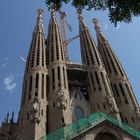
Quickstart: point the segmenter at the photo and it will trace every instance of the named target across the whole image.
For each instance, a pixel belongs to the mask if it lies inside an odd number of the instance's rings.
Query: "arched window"
[[[44,74],[42,74],[42,96],[41,94],[43,100],[44,98]]]
[[[99,133],[96,137],[95,140],[119,140],[115,135],[110,133],[102,132],[103,133]]]
[[[36,77],[36,82],[35,87],[38,88],[39,80],[39,74],[37,72]]]
[[[84,113],[80,107],[77,107],[76,106],[75,111],[76,120],[78,120],[84,117]]]
[[[30,80],[29,87],[29,93],[32,89],[32,76],[30,76]]]
[[[65,68],[63,66],[63,73],[64,83],[64,87],[66,90],[66,78],[65,75],[66,77],[65,72]]]

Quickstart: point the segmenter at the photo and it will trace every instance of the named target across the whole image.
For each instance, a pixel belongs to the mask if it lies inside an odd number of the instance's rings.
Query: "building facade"
[[[20,108],[18,121],[15,123],[13,120],[13,114],[9,123],[9,114],[2,124],[0,131],[0,140],[40,140],[45,136],[56,131],[60,128],[66,128],[70,124],[97,112],[102,112],[110,116],[120,122],[124,122],[134,129],[140,130],[140,109],[127,76],[120,62],[109,43],[103,35],[98,24],[98,19],[93,20],[95,30],[97,34],[97,46],[88,28],[85,24],[81,12],[78,11],[79,28],[80,46],[81,52],[82,64],[70,63],[67,59],[65,53],[65,47],[64,43],[57,20],[54,9],[52,7],[48,29],[48,35],[46,39],[44,29],[42,16],[43,10],[39,8],[37,20],[33,33],[29,53],[27,59],[23,82],[22,89],[22,95]],[[124,132],[119,128],[107,122],[99,123],[95,128],[87,129],[83,132],[70,139],[87,140],[131,140],[135,139],[130,133]]]

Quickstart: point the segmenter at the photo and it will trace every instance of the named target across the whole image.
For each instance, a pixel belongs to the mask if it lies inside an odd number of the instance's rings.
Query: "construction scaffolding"
[[[118,127],[123,131],[129,134],[138,139],[140,139],[140,132],[139,132],[125,124],[120,121],[113,118],[101,112],[96,112],[98,113],[95,113],[87,117],[81,119],[68,125],[68,126],[61,128],[57,130],[53,133],[48,134],[48,135],[43,137],[41,140],[70,140],[79,135],[83,133],[93,127],[102,122],[107,121]]]

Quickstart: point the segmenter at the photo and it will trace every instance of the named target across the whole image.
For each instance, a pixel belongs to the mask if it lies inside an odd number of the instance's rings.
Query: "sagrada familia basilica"
[[[79,24],[79,33],[82,64],[71,63],[67,60],[66,53],[66,46],[67,42],[63,39],[57,19],[55,10],[52,8],[50,11],[50,18],[48,28],[48,34],[46,38],[43,24],[42,9],[38,9],[38,15],[36,24],[32,35],[32,39],[27,59],[22,88],[22,94],[19,115],[17,122],[14,122],[13,117],[9,121],[8,117],[4,120],[0,129],[0,140],[140,140],[140,108],[130,83],[123,67],[108,41],[101,31],[97,19],[93,19],[93,22],[97,37],[97,43],[96,43],[84,21],[81,10],[77,12]]]

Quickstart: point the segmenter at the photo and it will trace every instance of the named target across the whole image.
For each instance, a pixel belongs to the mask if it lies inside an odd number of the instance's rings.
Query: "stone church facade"
[[[59,136],[50,138],[46,135],[55,133],[58,129],[63,130],[63,139],[86,140],[133,140],[140,139],[140,133],[135,130],[140,130],[140,109],[130,83],[124,70],[120,62],[109,43],[103,35],[98,24],[98,19],[93,19],[94,26],[97,36],[97,46],[88,28],[85,24],[83,18],[82,13],[78,11],[80,45],[82,64],[70,63],[66,58],[65,48],[64,43],[57,20],[54,9],[51,9],[51,14],[48,29],[48,35],[46,40],[42,16],[43,10],[39,9],[37,20],[33,33],[29,53],[27,59],[23,82],[21,102],[18,120],[17,122],[13,122],[13,115],[9,122],[8,117],[4,120],[0,129],[0,140],[60,140]],[[92,122],[90,126],[83,122],[85,118],[100,111],[111,117],[113,121],[107,117],[102,116],[96,123]],[[77,127],[77,131],[71,130],[71,137],[66,137],[67,132],[69,125],[74,126],[77,121],[79,120],[83,121],[81,126]],[[118,121],[120,125],[115,125]],[[87,127],[82,127],[86,124]],[[112,123],[116,120],[116,123]],[[123,126],[122,123],[126,123]],[[126,129],[128,124],[128,129]]]

